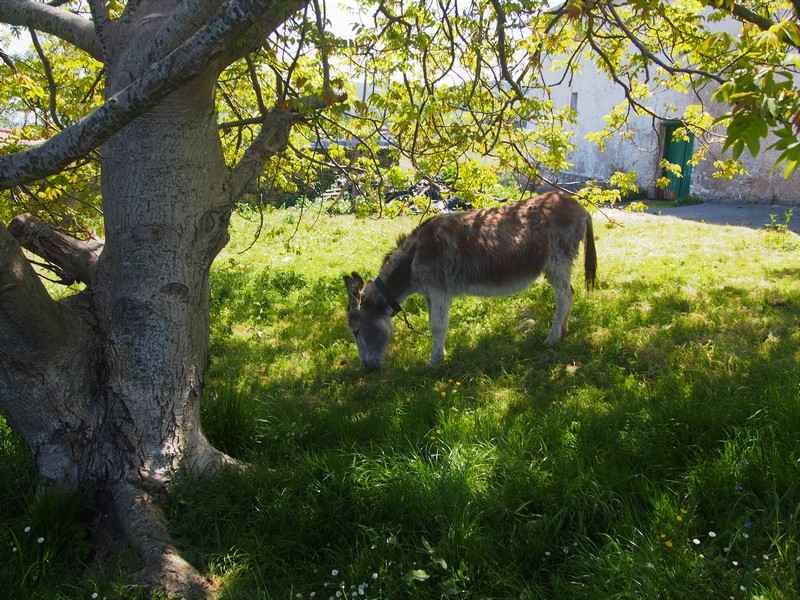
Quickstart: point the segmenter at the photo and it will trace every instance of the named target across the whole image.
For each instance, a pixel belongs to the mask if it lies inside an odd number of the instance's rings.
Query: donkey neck
[[[402,244],[387,256],[379,272],[379,276],[388,292],[392,295],[397,302],[401,303],[415,291],[412,287],[411,274],[412,254],[409,250],[406,244]]]

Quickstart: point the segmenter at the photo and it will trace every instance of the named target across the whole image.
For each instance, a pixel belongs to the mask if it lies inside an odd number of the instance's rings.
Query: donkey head
[[[359,356],[363,366],[368,370],[377,370],[386,354],[393,334],[393,329],[391,320],[392,310],[387,301],[378,291],[372,281],[365,283],[358,273],[353,272],[351,277],[345,275],[344,280],[349,299],[347,314],[349,328],[355,339]]]

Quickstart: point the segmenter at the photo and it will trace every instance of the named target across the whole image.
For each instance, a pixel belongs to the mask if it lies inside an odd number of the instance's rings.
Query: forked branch
[[[104,246],[104,242],[94,237],[82,242],[57,230],[50,225],[26,213],[15,217],[9,225],[8,230],[17,239],[21,246],[47,261],[46,268],[54,272],[62,284],[67,285],[77,282],[89,284],[93,282],[94,266]]]

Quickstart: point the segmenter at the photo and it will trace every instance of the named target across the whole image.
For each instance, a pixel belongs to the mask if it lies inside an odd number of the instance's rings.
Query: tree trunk
[[[215,73],[196,80],[114,135],[101,149],[105,244],[97,261],[89,268],[91,283],[87,290],[58,303],[51,300],[8,230],[0,226],[0,389],[9,421],[27,442],[44,482],[110,498],[119,523],[144,560],[140,581],[172,596],[203,596],[212,593],[209,585],[174,549],[157,501],[168,485],[185,474],[206,474],[233,460],[210,446],[200,427],[200,400],[209,342],[209,271],[213,259],[226,242],[232,195],[224,188],[227,174],[214,113]],[[37,402],[37,410],[29,411],[31,400]],[[106,88],[113,94],[114,79]]]
[[[225,180],[224,162],[213,114],[213,80],[180,91],[155,110],[132,123],[102,147],[103,191],[107,243],[98,264],[93,304],[101,327],[104,373],[102,393],[111,428],[103,433],[108,450],[95,454],[100,460],[89,468],[98,477],[112,476],[124,527],[147,559],[162,560],[162,554],[175,558],[165,532],[160,531],[142,493],[161,489],[179,473],[206,473],[227,459],[209,445],[200,427],[200,399],[209,338],[209,270],[214,257],[227,240],[229,201],[221,186]],[[183,564],[172,564],[168,569],[181,573]]]
[[[6,188],[16,177],[25,180],[41,176],[101,140],[102,191],[106,241],[75,242],[22,215],[8,229],[0,223],[0,410],[27,443],[43,483],[84,494],[110,512],[139,553],[143,563],[139,581],[171,597],[213,596],[213,588],[174,548],[158,501],[186,475],[205,475],[234,460],[212,447],[200,428],[200,400],[209,342],[210,295],[209,274],[212,262],[228,239],[227,229],[234,200],[270,157],[286,148],[291,126],[302,114],[291,109],[262,112],[262,128],[233,170],[226,167],[216,121],[214,91],[220,70],[285,19],[304,0],[245,0],[205,5],[214,19],[192,36],[199,24],[183,20],[185,4],[174,0],[144,0],[128,4],[123,17],[112,21],[100,2],[92,5],[99,48],[84,26],[72,32],[104,60],[106,104],[83,121],[21,157],[13,171],[3,173]],[[86,290],[58,302],[51,299],[19,245],[42,256],[61,279],[86,282]],[[117,131],[100,129],[129,123]],[[181,37],[170,37],[178,24]]]

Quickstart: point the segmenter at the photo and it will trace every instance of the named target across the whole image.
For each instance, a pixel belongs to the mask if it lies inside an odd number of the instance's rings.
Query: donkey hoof
[[[442,356],[438,356],[434,357],[432,356],[428,362],[428,367],[430,368],[434,368],[440,366],[443,362],[444,357]]]
[[[549,346],[555,346],[560,340],[560,336],[550,335],[545,339],[545,344]]]

